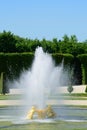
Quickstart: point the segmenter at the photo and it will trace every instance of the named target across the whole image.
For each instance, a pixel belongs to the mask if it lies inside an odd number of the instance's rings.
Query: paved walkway
[[[71,93],[85,93],[86,85],[76,85],[78,86],[73,86],[73,92]],[[68,93],[67,88],[68,87],[64,86],[62,87],[58,87],[56,90],[57,93]],[[10,89],[10,94],[19,94],[24,93],[24,89]],[[46,91],[47,91],[47,90],[46,89]]]
[[[48,99],[47,104],[54,105],[70,105],[83,106],[87,106],[87,100],[49,100]],[[22,100],[0,100],[0,106],[9,106],[12,105],[10,106],[17,105],[26,105],[26,102]]]

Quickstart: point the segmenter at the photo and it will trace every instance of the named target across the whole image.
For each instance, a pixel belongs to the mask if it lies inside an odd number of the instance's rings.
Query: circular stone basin
[[[76,107],[71,107],[65,106],[67,107],[63,106],[56,106],[52,107],[56,114],[57,115],[56,118],[52,119],[46,119],[40,120],[38,119],[28,120],[24,117],[26,117],[24,111],[24,107],[18,107],[20,106],[15,107],[11,106],[13,107],[6,107],[0,108],[0,121],[12,121],[14,123],[28,123],[33,121],[38,122],[50,122],[58,120],[73,121],[78,122],[87,121],[87,110],[86,108]]]

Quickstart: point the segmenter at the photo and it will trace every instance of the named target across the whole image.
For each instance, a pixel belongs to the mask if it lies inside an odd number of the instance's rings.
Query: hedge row
[[[7,73],[5,74],[10,74],[8,73],[15,75],[19,75],[19,74],[23,69],[27,69],[31,67],[34,57],[34,53],[5,53],[7,54],[3,53],[0,53],[0,73],[3,72]],[[70,54],[52,54],[52,56],[56,64],[57,65],[62,62],[63,58],[64,60],[64,64],[67,65],[71,63],[73,59],[73,56]]]
[[[23,69],[27,69],[30,68],[34,59],[34,53],[0,53],[0,73],[3,72],[5,72],[6,76],[11,79],[17,78]],[[57,64],[61,63],[62,59],[64,59],[64,63],[65,65],[71,63],[73,58],[73,56],[69,54],[52,54],[52,56],[54,60],[56,65],[59,65]]]
[[[72,63],[73,59],[74,59],[73,55],[69,54],[65,54],[55,53],[56,54],[52,54],[52,56],[55,61],[56,65],[60,64],[62,61],[63,59],[65,67],[67,65],[73,64]]]
[[[24,69],[26,70],[30,68],[33,62],[34,58],[34,53],[0,53],[0,73],[3,72],[5,72],[5,79],[7,78],[11,80],[16,79],[20,76],[20,74]],[[87,58],[87,54],[86,56],[82,55],[79,55],[78,58],[74,58],[73,55],[69,54],[61,54],[55,53],[57,54],[52,54],[52,57],[56,65],[60,64],[63,60],[65,69],[68,65],[68,67],[70,70],[71,72],[72,70],[73,65],[75,69],[74,70],[74,77],[75,75],[77,76],[76,73],[78,72],[75,71],[77,67],[78,70],[78,65],[80,68],[79,63],[79,59],[82,64],[83,79],[83,83],[86,83],[87,79],[86,80],[87,75],[86,66],[87,63],[83,61],[87,61],[85,58]],[[6,91],[6,87],[5,85],[4,92]],[[84,58],[86,60],[83,60],[83,56]],[[79,70],[78,71],[79,73]]]
[[[8,78],[12,79],[18,77],[16,76],[20,76],[19,75],[22,70],[22,69],[26,69],[30,67],[31,66],[34,55],[33,53],[26,53],[28,54],[24,53],[20,54],[21,53],[11,53],[13,54],[9,53],[5,53],[7,54],[1,53],[0,56],[0,72],[5,72],[5,74],[6,74]]]
[[[30,68],[34,59],[34,53],[0,53],[0,73],[3,72],[5,72],[6,78],[10,78],[8,79],[13,80],[14,78],[18,78],[18,77],[23,69],[27,69]],[[52,56],[54,60],[56,65],[60,64],[62,61],[63,60],[65,68],[66,67],[74,67],[74,76],[78,76],[78,79],[82,80],[82,84],[87,84],[87,54],[83,54],[76,56],[78,57],[73,57],[73,55],[69,54],[62,54],[54,53],[56,54],[52,54]],[[81,70],[80,68],[81,66]],[[82,78],[81,76],[82,74]]]
[[[80,60],[82,69],[82,84],[87,84],[87,54],[80,54],[82,55],[78,55],[78,59]]]

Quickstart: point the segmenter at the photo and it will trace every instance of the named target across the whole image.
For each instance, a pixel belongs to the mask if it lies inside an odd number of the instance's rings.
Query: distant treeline
[[[76,36],[77,35],[72,35],[69,37],[66,35],[63,36],[61,40],[56,38],[54,38],[51,40],[46,40],[45,38],[41,40],[37,39],[33,39],[25,38],[15,35],[9,31],[8,32],[4,31],[0,33],[0,52],[8,53],[19,52],[17,53],[28,52],[34,52],[37,46],[41,46],[45,52],[52,53],[68,53],[74,55],[72,56],[77,56],[79,54],[86,54],[87,52],[87,40],[86,40],[83,42],[79,42]]]

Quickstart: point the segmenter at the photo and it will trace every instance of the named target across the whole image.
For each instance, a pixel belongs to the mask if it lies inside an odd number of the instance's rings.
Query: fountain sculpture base
[[[27,115],[27,119],[31,119],[29,120],[34,119],[34,115],[36,114],[38,119],[42,119],[51,118],[55,118],[56,117],[56,113],[55,113],[50,105],[48,106],[46,107],[48,108],[42,109],[38,109],[34,106],[33,105],[30,111],[29,111]]]

